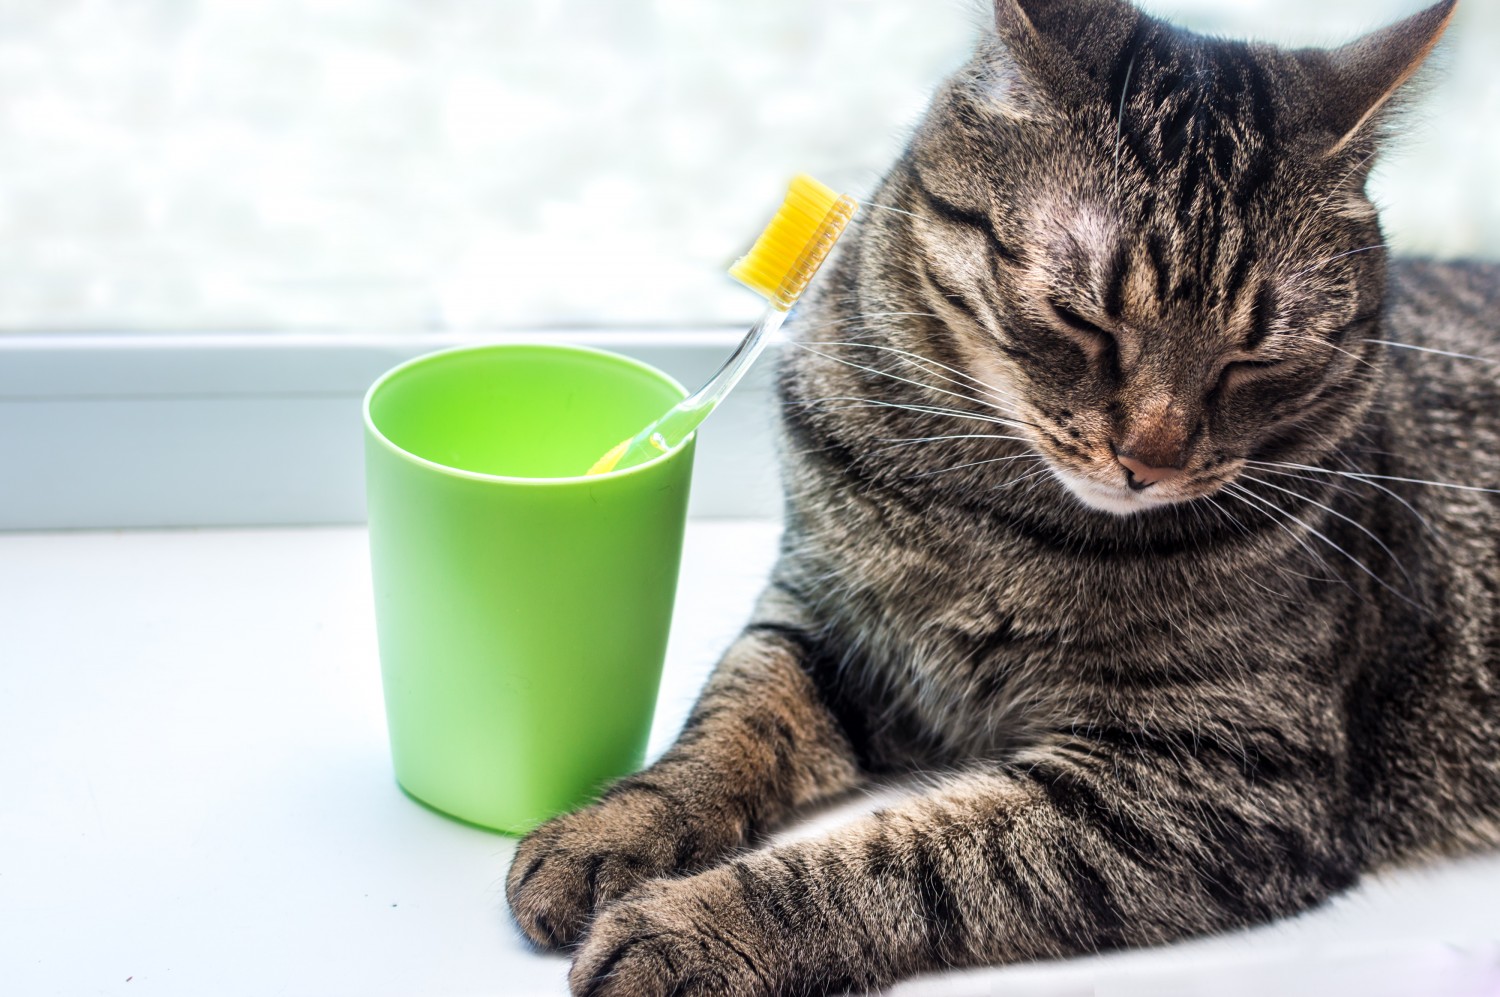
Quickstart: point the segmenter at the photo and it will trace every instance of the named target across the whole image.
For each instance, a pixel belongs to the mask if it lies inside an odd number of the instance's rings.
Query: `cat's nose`
[[[1117,461],[1125,469],[1128,487],[1138,492],[1159,482],[1172,479],[1182,473],[1182,467],[1156,467],[1124,454],[1117,454]]]

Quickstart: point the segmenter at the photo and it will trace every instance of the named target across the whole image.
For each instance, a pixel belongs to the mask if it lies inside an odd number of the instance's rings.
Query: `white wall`
[[[146,0],[23,0],[0,5],[0,330],[202,330],[401,331],[579,324],[700,324],[746,320],[755,302],[720,274],[778,201],[784,177],[804,167],[858,190],[888,162],[933,84],[959,61],[988,7],[985,0]],[[1396,243],[1432,252],[1500,254],[1500,78],[1489,58],[1500,49],[1500,2],[1463,0],[1446,58],[1450,70],[1426,104],[1425,123],[1377,181]],[[1418,0],[1154,0],[1148,5],[1202,29],[1304,42],[1336,42],[1416,8]]]

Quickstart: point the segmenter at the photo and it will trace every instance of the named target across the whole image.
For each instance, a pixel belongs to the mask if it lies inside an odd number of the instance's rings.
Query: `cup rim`
[[[412,367],[451,354],[470,352],[541,348],[555,351],[598,355],[620,362],[665,382],[687,397],[687,389],[669,374],[636,358],[610,350],[570,343],[530,341],[467,344],[430,351],[397,364],[380,375],[366,391],[362,403],[363,421],[368,434],[395,455],[425,468],[451,476],[472,480],[517,485],[553,486],[613,480],[644,472],[683,453],[695,441],[696,431],[688,435],[681,443],[648,461],[625,468],[600,473],[557,477],[520,477],[465,470],[424,458],[394,443],[376,425],[370,410],[372,399],[385,383]]]

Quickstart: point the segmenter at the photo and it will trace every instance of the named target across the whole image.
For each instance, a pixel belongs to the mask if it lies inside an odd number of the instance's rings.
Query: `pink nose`
[[[1156,467],[1122,454],[1117,456],[1118,462],[1126,469],[1128,486],[1132,489],[1139,491],[1159,482],[1178,476],[1183,470],[1178,467]]]

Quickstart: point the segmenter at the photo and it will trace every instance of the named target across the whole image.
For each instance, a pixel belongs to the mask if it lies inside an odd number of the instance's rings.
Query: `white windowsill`
[[[306,995],[563,996],[566,959],[532,952],[517,937],[503,907],[502,883],[514,841],[446,819],[407,799],[395,786],[387,756],[364,529],[343,527],[0,534],[0,932],[0,991],[18,994]],[[1500,985],[1500,855],[1382,877],[1310,916],[1266,928],[1159,950],[927,978],[895,988],[901,997],[1211,994],[1481,997]],[[689,522],[677,609],[651,751],[668,744],[714,660],[742,624],[777,552],[774,521]],[[879,801],[879,796],[817,817],[791,832],[804,835]]]

